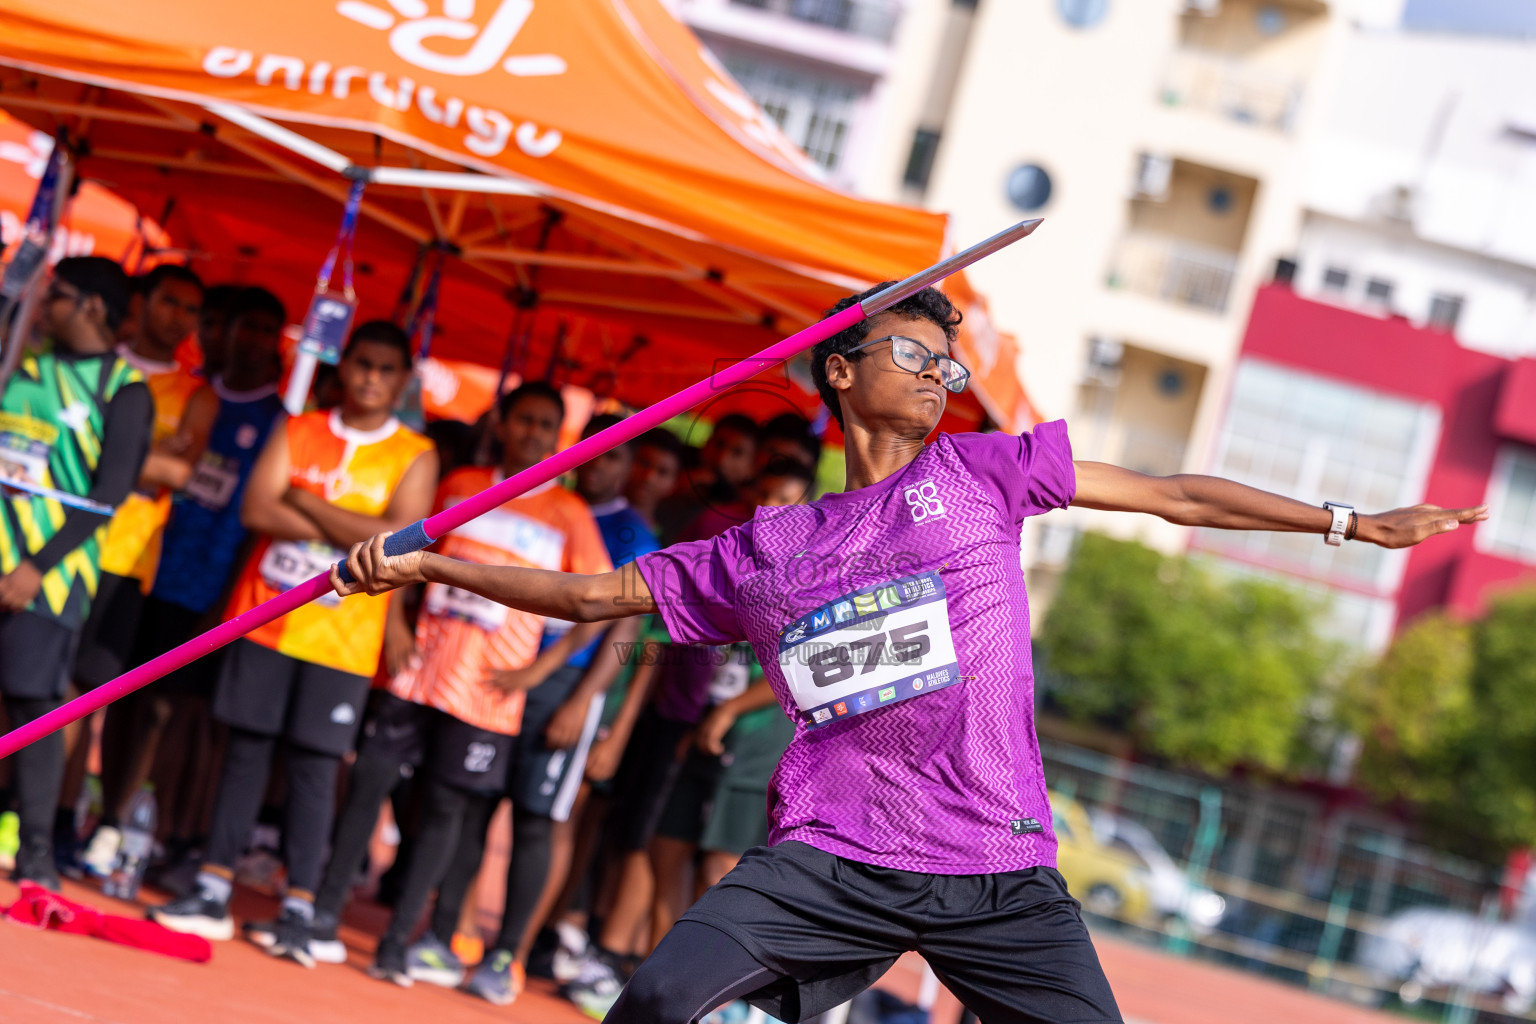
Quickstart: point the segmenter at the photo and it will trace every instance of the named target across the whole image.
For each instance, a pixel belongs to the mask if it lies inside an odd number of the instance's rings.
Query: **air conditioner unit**
[[[1400,184],[1385,191],[1377,198],[1377,208],[1380,215],[1387,220],[1407,224],[1412,224],[1417,203],[1417,190],[1412,185]]]
[[[1090,337],[1083,382],[1103,386],[1112,387],[1119,383],[1124,347],[1121,342],[1101,336]]]
[[[1172,157],[1162,154],[1144,153],[1139,155],[1134,186],[1134,196],[1160,201],[1166,199],[1170,188],[1174,162]]]

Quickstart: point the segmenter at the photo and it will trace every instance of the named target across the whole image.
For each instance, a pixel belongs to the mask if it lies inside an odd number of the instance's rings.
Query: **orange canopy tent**
[[[169,237],[154,221],[141,217],[133,205],[97,185],[86,182],[68,206],[49,252],[50,263],[67,256],[106,255],[133,269],[153,261],[169,244]],[[54,142],[51,136],[0,113],[0,251],[6,252],[20,240],[36,189]]]
[[[297,312],[306,308],[316,269],[332,241],[350,176],[368,179],[357,243],[360,317],[387,316],[426,246],[447,253],[434,355],[498,366],[512,337],[519,368],[643,405],[693,382],[719,361],[739,358],[812,321],[841,294],[920,269],[943,255],[944,219],[922,211],[861,200],[833,191],[659,0],[274,0],[261,4],[0,0],[0,106],[46,131],[64,127],[76,148],[80,173],[128,198],[202,258],[194,265],[210,279],[268,284]],[[959,281],[954,292],[974,315],[961,357],[977,365],[978,388],[951,406],[951,428],[990,418],[1009,430],[1027,426],[1032,413],[1015,376],[1013,341],[988,328],[978,299]],[[801,373],[732,398],[756,412],[787,400],[811,408]]]

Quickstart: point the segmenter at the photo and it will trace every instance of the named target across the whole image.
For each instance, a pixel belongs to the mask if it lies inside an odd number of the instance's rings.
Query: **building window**
[[[1058,11],[1063,19],[1070,25],[1076,28],[1092,28],[1102,21],[1107,13],[1110,0],[1057,0]]]
[[[1428,323],[1431,328],[1449,332],[1455,331],[1464,303],[1464,297],[1436,293],[1432,298],[1429,312]]]
[[[1422,501],[1423,483],[1439,427],[1436,407],[1259,360],[1246,359],[1238,366],[1226,418],[1219,436],[1213,474],[1315,504],[1330,500],[1346,502],[1363,509],[1391,509]],[[1199,545],[1250,564],[1349,585],[1386,596],[1395,585],[1390,573],[1402,565],[1389,551],[1366,543],[1327,547],[1318,535],[1200,530]]]
[[[1536,564],[1536,449],[1509,447],[1502,450],[1494,468],[1489,495],[1490,519],[1481,529],[1479,538],[1488,552]]]
[[[1257,30],[1262,36],[1271,37],[1282,33],[1286,27],[1286,17],[1284,12],[1276,6],[1267,5],[1260,8],[1256,13],[1255,22]]]
[[[1371,302],[1382,305],[1389,305],[1392,298],[1394,287],[1392,282],[1377,278],[1373,278],[1367,281],[1366,290],[1366,297]]]
[[[926,189],[930,179],[940,138],[940,132],[919,128],[915,133],[903,177],[903,184],[920,189]]]
[[[1325,270],[1323,278],[1323,286],[1325,290],[1338,293],[1344,292],[1348,285],[1350,278],[1348,271],[1335,267],[1330,267]]]
[[[732,56],[724,59],[725,65],[738,82],[757,102],[768,116],[812,159],[829,170],[836,170],[843,154],[855,110],[864,92],[849,84],[789,67],[751,59]]]

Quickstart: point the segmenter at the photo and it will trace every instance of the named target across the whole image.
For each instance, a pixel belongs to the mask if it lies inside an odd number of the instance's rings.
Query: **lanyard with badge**
[[[299,349],[322,362],[333,365],[338,363],[357,307],[353,281],[353,250],[357,219],[366,182],[359,178],[352,182],[336,240],[326,257],[317,278],[315,290],[304,323]],[[342,288],[338,290],[331,288],[331,279],[339,256],[342,260]]]
[[[948,687],[961,679],[951,632],[945,586],[939,572],[935,570],[867,586],[837,598],[791,622],[779,635],[779,664],[805,724],[816,728]]]
[[[66,151],[61,131],[60,138],[56,140],[47,160],[24,225],[21,240],[0,278],[0,296],[7,307],[18,300],[40,271],[49,250],[53,227],[57,220],[56,206],[61,200],[61,181],[64,177]]]

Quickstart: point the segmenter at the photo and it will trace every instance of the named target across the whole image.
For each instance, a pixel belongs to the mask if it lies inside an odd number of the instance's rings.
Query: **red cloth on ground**
[[[20,896],[4,913],[5,918],[22,926],[97,937],[107,941],[199,963],[210,961],[212,954],[211,942],[201,937],[174,932],[155,922],[104,913],[88,905],[74,902],[30,882],[22,882]]]

